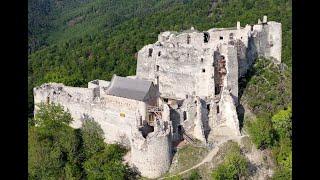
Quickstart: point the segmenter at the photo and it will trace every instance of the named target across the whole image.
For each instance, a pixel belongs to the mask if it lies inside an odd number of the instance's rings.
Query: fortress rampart
[[[35,114],[39,103],[55,103],[61,105],[70,112],[74,120],[70,126],[80,128],[84,120],[91,118],[101,125],[107,143],[118,143],[131,148],[131,162],[145,177],[156,178],[162,175],[169,169],[173,153],[174,145],[184,140],[191,143],[192,139],[197,139],[206,144],[215,139],[216,136],[240,136],[239,123],[236,108],[238,104],[238,79],[246,74],[256,58],[260,56],[266,57],[275,63],[281,63],[281,23],[269,21],[266,16],[257,24],[241,26],[239,21],[234,28],[213,28],[203,32],[198,31],[193,28],[179,33],[170,31],[160,33],[157,42],[145,46],[138,52],[137,67],[137,72],[135,76],[121,77],[114,75],[111,81],[95,80],[88,83],[88,88],[71,87],[56,83],[47,83],[34,88]]]

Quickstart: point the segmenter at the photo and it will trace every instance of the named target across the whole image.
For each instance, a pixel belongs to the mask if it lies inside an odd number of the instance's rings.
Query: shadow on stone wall
[[[244,120],[244,116],[245,110],[242,104],[240,104],[236,107],[237,113],[237,114],[239,121],[239,127],[241,133],[241,131],[243,126]]]
[[[200,102],[201,102],[201,106],[205,108],[200,109],[202,110],[202,117],[201,117],[203,125],[205,138],[207,140],[210,133],[211,129],[209,125],[209,117],[208,119],[209,112],[207,108],[207,106],[206,101],[205,101],[201,99]]]
[[[257,57],[257,48],[255,44],[255,39],[252,37],[251,36],[248,40],[248,45],[247,58],[253,58],[253,61],[247,60],[248,63],[250,64],[248,69],[244,76],[239,78],[238,83],[238,90],[239,88],[238,95],[239,103],[236,109],[237,109],[237,113],[239,121],[240,130],[241,132],[244,122],[244,118],[245,110],[242,104],[240,104],[243,93],[251,79],[256,73],[255,69],[252,68],[254,65],[256,61]]]
[[[128,168],[128,169],[125,179],[130,180],[139,179],[141,178],[141,174],[137,168],[135,167],[132,167]]]

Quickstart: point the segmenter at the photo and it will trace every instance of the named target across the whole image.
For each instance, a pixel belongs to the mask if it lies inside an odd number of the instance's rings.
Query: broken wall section
[[[215,69],[216,81],[216,96],[212,99],[210,101],[209,123],[211,126],[210,135],[209,139],[212,140],[212,136],[223,136],[238,135],[240,134],[239,129],[238,117],[237,116],[236,107],[238,104],[238,78],[239,72],[238,65],[237,50],[235,46],[230,44],[228,45],[219,45],[219,51],[215,53],[218,58]]]
[[[74,121],[69,125],[74,128],[80,128],[82,125],[82,121],[87,117],[91,118],[95,121],[100,124],[103,131],[104,131],[105,143],[119,143],[128,147],[128,141],[131,137],[131,129],[134,124],[139,116],[144,122],[147,117],[146,104],[143,102],[124,98],[106,95],[102,92],[102,97],[93,100],[93,93],[95,88],[77,88],[64,86],[63,84],[49,83],[50,84],[45,84],[39,87],[34,88],[34,94],[35,110],[37,110],[37,104],[42,102],[46,103],[48,102],[62,105],[64,109],[69,111]]]
[[[231,94],[230,91],[224,88],[222,91],[221,98],[219,102],[219,103],[213,105],[212,112],[213,121],[212,128],[210,135],[211,136],[237,136],[241,135],[240,133],[238,116],[237,115],[236,106],[234,100],[234,99]]]
[[[131,149],[131,159],[134,166],[140,171],[142,176],[149,178],[156,178],[162,175],[168,171],[170,167],[172,158],[172,138],[171,134],[172,128],[171,122],[169,121],[170,115],[170,108],[164,105],[162,119],[160,120],[156,120],[154,128],[154,132],[149,133],[145,139],[140,132],[133,128],[132,130]]]
[[[274,63],[278,64],[281,63],[281,59],[282,39],[282,27],[281,23],[270,21],[271,22],[267,22],[259,24],[253,25],[252,29],[253,30],[249,32],[249,37],[253,38],[255,40],[253,40],[255,48],[252,49],[256,51],[258,56],[267,57],[265,58],[271,59]]]

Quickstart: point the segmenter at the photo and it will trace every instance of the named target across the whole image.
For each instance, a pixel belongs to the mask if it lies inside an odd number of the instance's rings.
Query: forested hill
[[[85,86],[88,81],[95,79],[101,79],[110,80],[113,74],[123,76],[135,74],[136,64],[135,53],[145,45],[155,42],[159,33],[168,30],[180,31],[188,29],[192,26],[201,31],[214,27],[234,27],[239,20],[242,25],[257,23],[257,19],[267,14],[269,20],[281,22],[283,26],[283,44],[282,61],[291,69],[291,38],[292,34],[291,9],[291,1],[285,0],[63,0],[29,0],[29,55],[28,66],[29,73],[28,80],[29,88],[30,114],[32,110],[32,87],[45,82],[61,82],[67,85],[76,86]]]
[[[155,11],[155,9],[164,7],[170,5],[172,0],[163,1],[151,0],[116,0],[67,0],[63,1],[59,0],[28,0],[29,19],[28,23],[29,29],[29,52],[32,52],[44,46],[48,46],[52,44],[63,40],[67,41],[73,38],[80,38],[87,34],[98,33],[106,29],[110,29],[126,20],[136,17],[143,17]]]
[[[86,86],[88,81],[96,79],[110,80],[113,74],[123,76],[134,75],[136,70],[136,54],[139,49],[148,44],[155,42],[159,33],[167,30],[180,31],[188,29],[192,26],[201,31],[207,30],[214,27],[235,27],[238,20],[243,27],[247,24],[254,24],[264,15],[268,15],[268,20],[282,22],[282,65],[275,65],[270,60],[262,59],[257,59],[245,78],[239,79],[239,98],[238,115],[243,132],[249,134],[250,139],[259,149],[271,154],[275,163],[275,173],[273,179],[291,179],[292,167],[291,83],[292,40],[291,0],[28,0],[28,26],[29,30],[28,81],[29,117],[33,116],[33,87],[46,82],[60,82],[70,86]],[[35,128],[30,125],[29,130],[29,170],[29,177],[67,177],[71,176],[93,179],[117,176],[126,174],[125,166],[118,166],[114,170],[114,165],[104,159],[108,156],[117,157],[111,162],[118,162],[122,157],[111,155],[124,153],[113,146],[102,146],[102,150],[90,159],[87,155],[83,156],[81,148],[74,152],[72,148],[78,146],[76,142],[89,142],[88,147],[96,148],[102,140],[92,141],[83,131],[84,138],[77,138],[69,127],[43,129]],[[233,179],[239,166],[237,159],[233,163],[227,161],[217,168],[213,175],[219,179]],[[42,120],[57,119],[51,114],[45,115]],[[52,137],[62,141],[57,143],[52,143]],[[42,136],[38,136],[38,132],[46,134],[47,139]],[[39,152],[46,152],[44,156],[39,156]],[[29,124],[33,124],[33,119],[29,118]],[[61,112],[55,110],[56,113],[60,116]],[[67,160],[57,157],[68,157]],[[65,120],[71,119],[67,115]],[[109,167],[113,167],[111,174]],[[65,156],[66,151],[71,153]],[[71,137],[70,141],[64,140]],[[100,168],[104,170],[95,171]],[[100,176],[91,176],[96,174]]]

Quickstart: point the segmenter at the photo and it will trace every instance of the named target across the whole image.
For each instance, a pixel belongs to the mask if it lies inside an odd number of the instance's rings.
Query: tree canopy
[[[72,129],[69,125],[73,120],[69,112],[65,111],[60,105],[50,104],[40,104],[36,116],[34,120],[34,124],[30,123],[28,129],[28,173],[30,179],[116,179],[134,178],[138,175],[127,165],[122,163],[122,158],[126,151],[124,148],[114,144],[108,144],[104,143],[103,131],[99,125],[94,121],[90,119],[85,120],[82,129]]]

